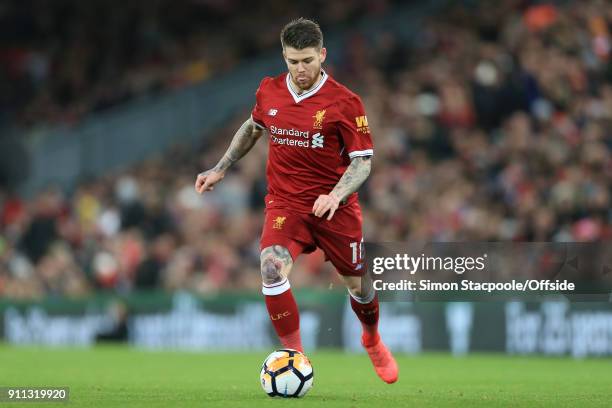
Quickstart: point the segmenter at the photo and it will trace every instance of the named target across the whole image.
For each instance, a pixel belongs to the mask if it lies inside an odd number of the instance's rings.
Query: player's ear
[[[325,60],[326,58],[327,51],[325,47],[322,47],[320,51],[320,60],[322,64]]]

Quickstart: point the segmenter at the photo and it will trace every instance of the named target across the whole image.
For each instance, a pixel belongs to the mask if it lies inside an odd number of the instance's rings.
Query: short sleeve
[[[266,77],[261,82],[256,92],[256,102],[252,110],[251,115],[256,126],[262,129],[266,128],[264,120],[264,109],[262,103],[264,90],[270,78]]]
[[[373,156],[373,144],[367,117],[362,103],[359,97],[354,95],[340,102],[340,112],[339,131],[348,155],[351,160],[356,157],[369,156]]]

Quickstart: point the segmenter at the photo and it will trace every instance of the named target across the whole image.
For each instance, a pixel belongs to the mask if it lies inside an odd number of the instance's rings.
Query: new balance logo
[[[278,112],[278,110],[276,109],[271,109],[268,111],[268,115],[271,116],[276,116],[276,115]]]
[[[312,145],[311,143],[312,148],[323,148],[324,138],[324,136],[319,133],[317,133],[312,136]]]

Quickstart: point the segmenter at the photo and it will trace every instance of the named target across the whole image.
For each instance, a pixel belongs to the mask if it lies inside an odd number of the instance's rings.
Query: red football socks
[[[379,308],[378,295],[375,293],[364,299],[356,299],[351,295],[350,297],[351,307],[361,322],[363,327],[362,340],[362,344],[366,350],[375,370],[376,374],[385,382],[391,384],[398,380],[399,370],[396,362],[390,351],[382,341],[378,332]]]
[[[380,337],[378,333],[379,307],[379,303],[377,294],[375,294],[372,300],[367,303],[361,303],[352,296],[350,296],[351,307],[362,324],[363,330],[362,339],[364,346],[371,346],[375,345],[380,341]]]
[[[271,321],[283,347],[297,350],[303,352],[299,328],[299,311],[293,295],[291,289],[288,289],[280,294],[272,295],[265,295],[265,301]]]

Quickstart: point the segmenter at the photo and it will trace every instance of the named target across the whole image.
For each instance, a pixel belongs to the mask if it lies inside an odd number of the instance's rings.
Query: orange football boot
[[[382,380],[389,384],[396,382],[399,374],[399,370],[396,362],[392,354],[380,338],[378,335],[378,341],[373,345],[369,345],[368,346],[364,335],[362,338],[362,345],[366,350],[377,374]]]

